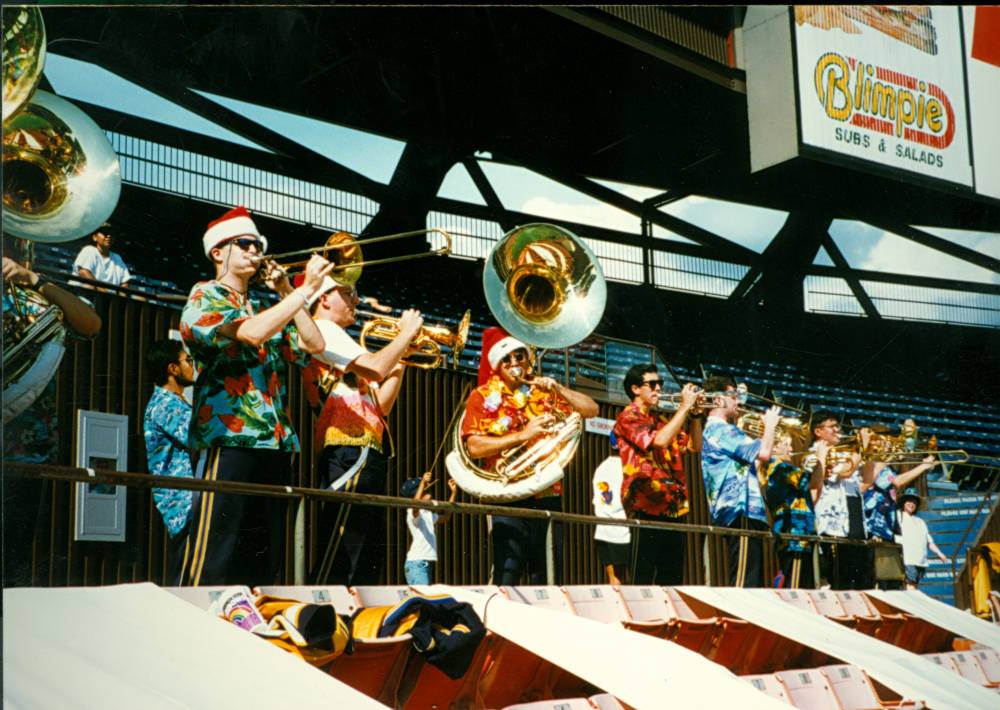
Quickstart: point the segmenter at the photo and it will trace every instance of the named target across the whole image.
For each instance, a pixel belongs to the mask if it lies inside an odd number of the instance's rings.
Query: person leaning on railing
[[[113,230],[110,223],[105,222],[101,227],[90,235],[92,243],[83,247],[76,258],[73,266],[74,272],[82,277],[110,284],[114,286],[128,287],[131,279],[131,275],[127,266],[124,261],[118,253],[111,251],[112,237]]]
[[[195,284],[182,314],[180,328],[183,341],[195,361],[197,375],[189,440],[191,450],[199,455],[195,476],[201,479],[288,485],[291,477],[291,454],[301,449],[288,416],[286,375],[288,363],[307,366],[311,355],[323,351],[324,340],[306,306],[334,265],[315,254],[307,264],[303,284],[294,290],[284,272],[272,262],[265,262],[265,283],[282,297],[274,306],[258,312],[259,304],[249,298],[248,288],[258,269],[256,256],[266,252],[267,242],[244,207],[233,209],[210,224],[203,237],[204,251],[215,269],[215,279]],[[280,565],[285,512],[284,501],[263,497],[196,493],[192,505],[192,521],[185,547],[179,585],[236,584],[276,584]]]

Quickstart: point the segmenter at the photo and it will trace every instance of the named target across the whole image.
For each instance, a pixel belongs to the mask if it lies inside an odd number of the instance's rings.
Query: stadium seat
[[[180,598],[185,600],[203,610],[207,611],[213,603],[228,586],[201,586],[199,587],[166,587],[165,589]]]
[[[774,674],[783,684],[788,694],[789,702],[796,707],[802,710],[842,710],[840,704],[825,675],[818,670],[806,669],[778,671]]]
[[[883,700],[879,697],[874,686],[866,673],[860,668],[850,665],[827,665],[818,669],[825,675],[839,703],[844,710],[879,710],[884,707],[899,708],[921,708],[926,707],[923,702]]]
[[[866,602],[864,595],[857,592],[847,591],[834,592],[845,613],[854,619],[854,629],[867,635],[878,637],[879,631],[882,630],[884,636],[894,636],[903,621],[902,615],[890,615],[885,618]]]
[[[828,618],[853,628],[856,624],[856,620],[854,616],[847,613],[834,592],[824,590],[806,591],[807,596],[817,611]]]
[[[414,594],[414,590],[404,584],[395,586],[358,586],[350,588],[360,606],[368,607],[377,606],[393,606]]]
[[[698,631],[693,627],[695,622],[708,621],[714,622],[715,630],[710,639],[711,645],[707,652],[703,652],[709,659],[731,670],[741,672],[754,667],[748,664],[750,659],[754,658],[753,651],[758,645],[767,641],[767,636],[777,637],[744,620],[722,615],[717,610],[694,599],[689,599],[671,587],[664,587],[668,599],[673,606],[681,623],[691,627],[687,632]]]
[[[790,704],[789,697],[783,684],[774,674],[768,673],[769,674],[746,675],[740,676],[743,680],[749,683],[762,692],[777,700]]]
[[[305,602],[318,604],[327,603],[333,604],[336,613],[341,615],[352,616],[361,606],[355,597],[346,586],[263,586],[258,588],[262,594],[292,598]]]
[[[620,598],[611,585],[588,586],[578,585],[562,587],[562,591],[568,599],[573,610],[577,615],[604,623],[611,623],[620,624],[627,617]]]
[[[990,680],[982,666],[974,655],[969,652],[956,651],[940,654],[951,659],[959,673],[965,678],[976,684],[988,687],[998,687],[998,683]]]
[[[593,710],[594,707],[587,698],[560,698],[562,699],[545,700],[505,706],[503,710]]]
[[[990,684],[996,684],[1000,683],[1000,652],[988,647],[973,648],[969,652],[977,661]]]
[[[883,622],[876,633],[876,638],[909,651],[922,654],[938,652],[950,647],[950,640],[954,635],[918,617],[905,613],[899,613],[876,597],[865,595],[866,600],[874,607],[883,618]],[[896,629],[891,625],[885,628],[885,619],[894,614],[899,620]]]
[[[776,589],[775,592],[780,599],[801,609],[813,613],[820,613],[818,609],[804,590],[788,590]]]
[[[590,696],[588,699],[593,708],[597,710],[625,710],[625,706],[614,696],[608,693],[601,693]]]
[[[626,628],[666,639],[669,633],[668,625],[671,618],[675,618],[675,612],[667,599],[664,591],[661,587],[623,585],[617,589],[626,617],[622,623]]]

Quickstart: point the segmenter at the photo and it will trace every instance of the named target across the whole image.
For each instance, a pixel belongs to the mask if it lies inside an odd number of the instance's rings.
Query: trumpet
[[[452,245],[452,236],[447,232],[438,228],[431,228],[375,237],[359,239],[343,230],[330,235],[323,246],[274,254],[254,255],[250,257],[252,262],[259,267],[268,262],[273,262],[286,272],[306,265],[313,254],[319,254],[335,264],[330,277],[340,285],[354,285],[360,277],[364,266],[378,265],[413,259],[447,255],[451,253]],[[361,246],[433,233],[441,235],[445,241],[445,245],[434,250],[364,261]],[[309,255],[308,257],[284,263],[278,263],[287,257]]]
[[[412,352],[399,362],[405,365],[426,369],[438,368],[445,360],[440,346],[450,347],[452,369],[457,368],[459,358],[466,344],[471,320],[471,312],[467,309],[454,333],[449,327],[441,325],[423,325],[420,331],[410,344]],[[359,311],[359,315],[369,317],[362,327],[360,338],[361,347],[366,347],[367,340],[390,341],[400,335],[399,318],[371,312]]]

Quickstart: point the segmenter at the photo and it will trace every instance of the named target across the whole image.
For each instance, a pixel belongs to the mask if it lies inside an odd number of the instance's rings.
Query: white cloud
[[[520,211],[553,219],[587,224],[638,235],[641,227],[640,217],[606,204],[588,204],[572,203],[556,200],[546,196],[536,196],[528,199],[519,207]]]
[[[763,251],[787,219],[786,212],[697,196],[691,196],[665,206],[661,210],[671,215],[692,223],[706,230],[758,252]]]

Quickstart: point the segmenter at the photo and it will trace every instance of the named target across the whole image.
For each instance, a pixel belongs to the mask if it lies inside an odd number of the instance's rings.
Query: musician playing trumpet
[[[515,446],[536,440],[558,419],[554,413],[565,415],[575,410],[585,418],[596,416],[599,410],[596,402],[586,395],[572,390],[547,377],[532,377],[533,364],[527,345],[499,328],[489,328],[484,333],[479,372],[479,386],[467,399],[462,434],[468,454],[475,459],[481,459],[484,468],[494,470],[500,454]],[[546,584],[546,521],[494,515],[492,520],[491,541],[493,556],[493,585],[515,585],[521,583],[522,572],[527,571],[529,584]],[[551,486],[528,499],[509,503],[513,506],[561,511],[561,480]],[[561,559],[561,526],[553,523],[553,544],[556,571]]]
[[[629,369],[624,379],[623,388],[633,401],[617,417],[614,429],[622,462],[623,479],[621,497],[628,517],[649,520],[684,522],[689,511],[687,488],[682,453],[699,451],[701,446],[701,422],[698,400],[700,392],[693,384],[685,384],[680,393],[680,404],[671,418],[650,411],[659,403],[663,383],[654,364],[638,364]],[[633,544],[633,584],[675,585],[683,583],[686,543],[684,532],[639,528]],[[689,432],[683,430],[687,423]]]
[[[325,347],[304,370],[303,383],[307,400],[316,417],[314,446],[320,453],[317,471],[317,484],[324,489],[383,495],[387,493],[388,455],[384,447],[385,429],[384,417],[389,416],[398,394],[406,368],[400,361],[411,352],[411,342],[421,330],[423,319],[419,311],[410,308],[401,315],[398,335],[378,352],[370,353],[349,336],[345,329],[354,324],[359,298],[353,284],[339,284],[327,276],[310,304],[312,315],[325,341]],[[331,573],[327,575],[322,561],[317,584],[375,585],[380,583],[385,561],[386,510],[379,507],[327,503],[320,512],[319,537],[327,544],[324,560]]]

